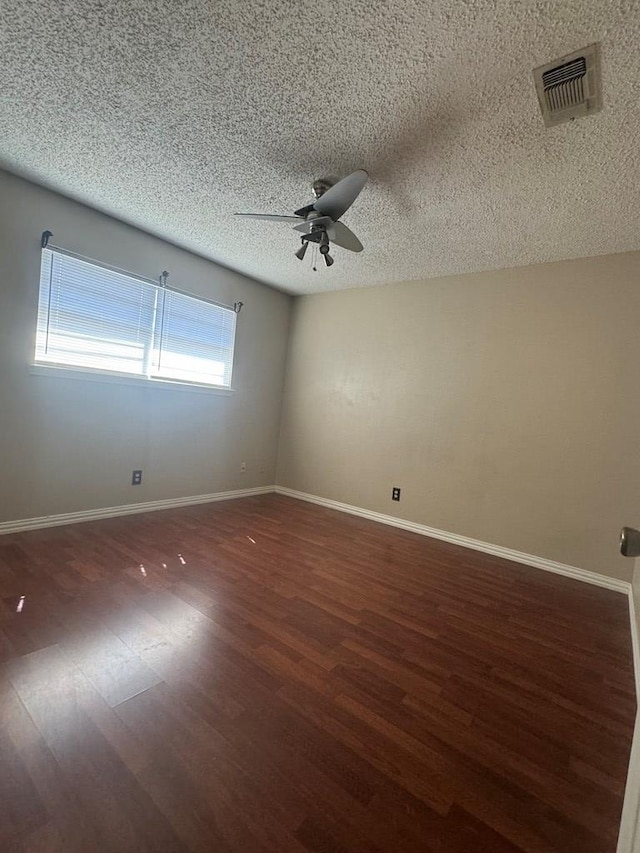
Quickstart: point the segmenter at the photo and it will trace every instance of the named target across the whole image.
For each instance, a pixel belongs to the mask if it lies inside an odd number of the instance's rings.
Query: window
[[[230,387],[233,362],[236,315],[235,311],[128,274],[97,265],[51,248],[44,248],[42,253],[35,363],[80,368],[98,372],[124,374],[151,380],[164,380]]]

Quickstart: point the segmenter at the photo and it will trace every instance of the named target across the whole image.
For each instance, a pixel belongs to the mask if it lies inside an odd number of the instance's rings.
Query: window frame
[[[237,309],[212,299],[167,285],[164,272],[157,281],[49,243],[41,247],[36,319],[31,362],[28,369],[32,375],[50,376],[137,386],[192,391],[224,395],[234,394],[232,383],[235,373],[235,357],[237,334]],[[164,376],[160,373],[136,373],[52,360],[39,359],[38,341],[41,335],[49,335],[50,319],[41,327],[41,299],[43,295],[42,278],[45,252],[70,258],[97,268],[149,286],[157,292],[169,292],[234,314],[231,346],[225,351],[228,355],[229,381],[228,385]],[[149,326],[145,329],[153,340],[158,330]],[[51,291],[45,291],[49,303]]]

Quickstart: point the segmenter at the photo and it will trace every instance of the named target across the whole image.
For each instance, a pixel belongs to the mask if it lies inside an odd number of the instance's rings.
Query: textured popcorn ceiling
[[[296,0],[41,0],[4,0],[0,28],[0,161],[5,167],[266,282],[295,293],[378,284],[640,248],[640,4],[608,0],[430,0],[356,0],[306,4]],[[335,248],[335,266],[315,272],[293,256],[299,240],[286,223],[234,220],[233,211],[291,212],[310,198],[310,181],[325,174],[341,176],[359,167],[369,170],[372,180],[344,219],[366,246],[360,256]],[[598,40],[602,42],[604,110],[596,116],[545,131],[535,95],[531,68]]]

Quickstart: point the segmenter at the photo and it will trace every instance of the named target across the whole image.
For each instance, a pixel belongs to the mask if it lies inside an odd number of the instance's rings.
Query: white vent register
[[[539,102],[545,124],[548,127],[598,112],[602,107],[599,44],[594,44],[535,69],[533,73]]]

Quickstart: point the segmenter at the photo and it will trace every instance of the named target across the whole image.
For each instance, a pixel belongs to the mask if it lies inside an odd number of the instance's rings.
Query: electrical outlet
[[[401,491],[400,487],[393,487],[392,490],[392,500],[395,501],[400,501],[400,497]]]
[[[133,470],[132,474],[131,485],[140,485],[142,481],[142,469],[136,469],[138,470]]]
[[[247,468],[246,462],[242,461],[240,465],[240,471],[242,472],[246,472]]]

